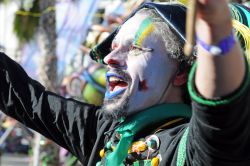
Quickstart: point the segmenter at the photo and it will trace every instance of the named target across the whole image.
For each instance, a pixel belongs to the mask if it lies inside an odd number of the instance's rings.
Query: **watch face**
[[[210,48],[209,52],[213,55],[220,55],[222,52],[221,48],[220,48],[216,46],[213,46],[213,44]]]
[[[198,37],[198,36],[196,37],[197,41],[197,45],[198,44],[204,49],[212,55],[216,56],[220,55],[224,55],[226,54],[232,49],[236,42],[235,37],[233,32],[228,36],[227,36],[218,43],[218,45],[210,45],[205,42]]]

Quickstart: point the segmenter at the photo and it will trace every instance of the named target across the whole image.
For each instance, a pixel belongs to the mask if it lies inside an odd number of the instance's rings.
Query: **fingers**
[[[232,31],[232,27],[231,16],[229,8],[226,0],[198,0],[197,12],[196,27],[196,32],[198,36],[209,44],[215,44],[226,36],[228,36]]]
[[[215,24],[221,24],[225,21],[231,20],[231,17],[227,2],[226,0],[198,0],[197,17],[207,22],[212,25]]]

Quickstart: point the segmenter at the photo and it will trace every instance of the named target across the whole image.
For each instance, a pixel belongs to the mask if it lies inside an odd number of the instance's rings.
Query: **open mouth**
[[[128,83],[126,82],[124,77],[113,73],[107,73],[106,77],[107,79],[106,78],[108,85],[108,89],[105,94],[105,98],[111,99],[112,98],[124,92],[126,89],[128,85]]]

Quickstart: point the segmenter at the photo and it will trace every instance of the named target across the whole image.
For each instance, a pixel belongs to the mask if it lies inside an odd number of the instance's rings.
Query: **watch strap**
[[[234,36],[233,31],[231,34],[223,39],[216,45],[211,45],[207,44],[197,36],[196,38],[197,40],[197,44],[198,44],[204,49],[208,52],[215,56],[222,55],[224,55],[228,53],[232,49],[236,42],[236,40]]]

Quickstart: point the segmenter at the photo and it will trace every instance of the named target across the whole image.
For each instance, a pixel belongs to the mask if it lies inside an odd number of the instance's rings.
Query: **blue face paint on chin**
[[[126,90],[126,88],[122,88],[114,92],[106,91],[105,96],[106,99],[112,99],[112,98],[117,96],[122,93]]]

